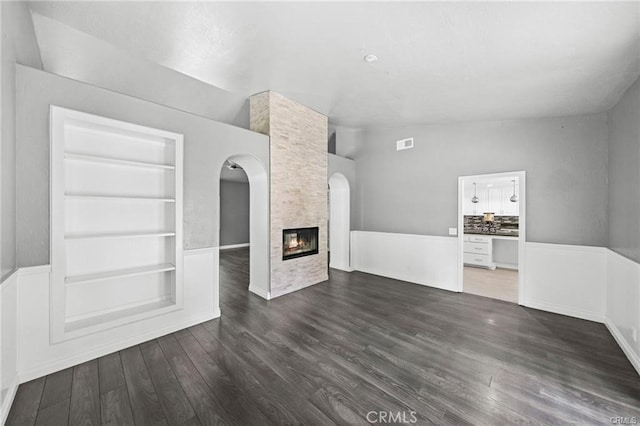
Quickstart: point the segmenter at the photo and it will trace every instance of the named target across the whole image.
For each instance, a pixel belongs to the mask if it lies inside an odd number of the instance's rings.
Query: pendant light
[[[473,183],[474,189],[474,195],[471,199],[472,204],[473,203],[477,203],[479,202],[479,198],[477,197],[476,188],[476,184],[475,182]]]
[[[515,180],[512,180],[513,184],[513,194],[510,198],[510,201],[515,203],[516,202],[518,201],[518,196],[516,195],[515,188]]]

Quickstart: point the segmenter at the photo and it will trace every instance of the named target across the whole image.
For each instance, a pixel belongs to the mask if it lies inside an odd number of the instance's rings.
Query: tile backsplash
[[[464,234],[482,234],[493,235],[518,236],[519,218],[518,216],[500,216],[496,215],[493,222],[484,222],[484,215],[464,215]]]

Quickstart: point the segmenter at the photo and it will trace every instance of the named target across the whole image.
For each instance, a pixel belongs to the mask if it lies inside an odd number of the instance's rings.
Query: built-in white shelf
[[[65,153],[65,159],[79,161],[125,166],[132,167],[145,168],[160,169],[175,170],[175,166],[167,164],[159,164],[147,162],[133,161],[100,156],[72,153]]]
[[[175,265],[171,264],[162,264],[160,265],[155,265],[140,267],[123,269],[75,276],[69,276],[65,278],[65,284],[77,284],[107,280],[115,278],[120,278],[136,276],[171,271],[176,269]]]
[[[64,239],[68,240],[97,239],[108,239],[131,238],[138,238],[161,237],[171,237],[175,236],[175,232],[131,232],[127,233],[114,233],[92,234],[66,234]]]
[[[65,332],[70,333],[77,332],[81,330],[100,331],[98,330],[109,328],[115,325],[120,325],[130,323],[140,319],[149,317],[149,314],[159,315],[179,308],[171,297],[163,297],[158,300],[154,300],[149,302],[136,305],[93,315],[88,317],[76,319],[73,318],[68,320],[65,325]]]
[[[161,202],[174,203],[176,200],[172,198],[147,197],[135,196],[106,195],[96,194],[65,194],[65,199],[81,199],[114,200],[141,201],[154,201]]]
[[[51,106],[51,296],[52,342],[58,342],[161,314],[183,306],[182,201],[183,175],[183,135]]]

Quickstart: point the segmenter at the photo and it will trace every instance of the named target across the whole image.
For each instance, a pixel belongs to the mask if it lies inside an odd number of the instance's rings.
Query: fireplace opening
[[[286,260],[311,255],[318,253],[318,227],[313,227],[311,228],[307,228],[287,229],[283,230],[283,260]]]

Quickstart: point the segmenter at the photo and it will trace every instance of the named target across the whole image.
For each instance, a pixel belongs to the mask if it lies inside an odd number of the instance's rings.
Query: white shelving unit
[[[61,341],[182,308],[182,135],[52,106],[51,117],[51,295],[52,341]]]

